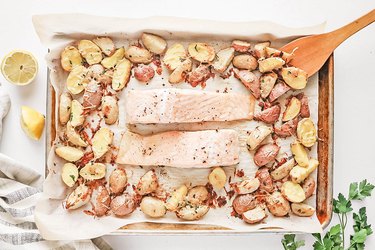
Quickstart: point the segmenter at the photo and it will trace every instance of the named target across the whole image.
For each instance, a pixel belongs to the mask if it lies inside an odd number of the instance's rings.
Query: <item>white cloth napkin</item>
[[[33,170],[24,166],[13,159],[5,155],[0,153],[0,249],[28,249],[32,250],[57,249],[62,250],[75,249],[92,250],[101,249],[103,250],[112,249],[103,239],[99,238],[90,240],[72,241],[46,241],[41,237],[34,221],[34,211],[37,200],[41,193],[43,180],[42,176]],[[8,112],[10,107],[10,99],[0,84],[0,140],[2,133],[2,121]]]

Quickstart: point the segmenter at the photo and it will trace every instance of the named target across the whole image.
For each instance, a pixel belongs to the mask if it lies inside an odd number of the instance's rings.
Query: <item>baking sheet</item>
[[[322,32],[323,26],[299,29],[290,29],[274,24],[264,22],[244,23],[233,23],[171,18],[131,19],[99,17],[75,14],[56,15],[34,16],[33,20],[35,28],[43,43],[49,48],[50,52],[47,56],[47,61],[51,71],[51,82],[54,87],[57,96],[64,90],[67,74],[63,72],[59,64],[59,54],[66,45],[83,38],[92,38],[99,35],[107,35],[114,39],[117,46],[128,45],[129,41],[136,42],[143,31],[149,31],[161,35],[168,40],[170,46],[175,40],[182,41],[185,46],[191,41],[206,41],[213,45],[216,50],[228,46],[233,38],[245,38],[252,41],[274,40],[271,45],[275,48],[297,36]],[[211,209],[207,215],[201,220],[192,222],[184,222],[177,219],[174,213],[169,213],[162,219],[152,220],[146,217],[138,209],[130,217],[120,218],[109,216],[98,219],[84,214],[81,210],[90,209],[90,205],[74,211],[65,211],[61,204],[69,191],[62,182],[59,174],[63,161],[55,156],[52,147],[48,161],[49,174],[44,185],[44,193],[36,208],[35,217],[39,229],[45,239],[60,239],[65,240],[90,238],[109,233],[126,224],[141,222],[176,223],[185,223],[212,225],[233,229],[244,232],[250,232],[263,228],[276,227],[286,231],[317,232],[321,231],[321,226],[315,215],[310,218],[303,218],[292,215],[287,218],[276,218],[271,215],[263,223],[255,225],[249,225],[236,218],[229,216],[232,210],[230,201],[222,208]],[[156,76],[148,85],[140,84],[133,78],[119,96],[120,116],[119,125],[109,127],[115,132],[115,144],[118,144],[122,133],[128,129],[137,133],[147,134],[174,129],[191,130],[226,128],[236,129],[239,133],[242,147],[238,169],[243,169],[246,176],[253,177],[257,168],[253,163],[252,156],[246,149],[245,140],[248,131],[257,126],[257,122],[239,122],[194,124],[149,126],[149,125],[126,126],[124,111],[124,95],[128,89],[146,89],[171,87],[166,79],[168,75]],[[200,169],[188,170],[166,167],[155,167],[160,182],[165,190],[170,191],[182,184],[199,185],[205,185],[210,169]],[[227,79],[216,77],[207,81],[206,91],[233,92],[249,93],[238,80],[232,77]],[[312,119],[317,122],[317,106],[318,94],[317,75],[309,80],[308,86],[304,91],[309,97]],[[135,184],[139,179],[149,168],[134,166],[125,166],[130,184]],[[284,157],[287,151],[290,155],[289,145],[293,137],[286,140],[279,138],[278,143],[281,147],[279,158]],[[231,177],[231,183],[241,179],[233,175],[237,166],[225,167],[226,174]],[[172,86],[179,88],[192,88],[189,84],[184,83]],[[309,198],[308,203],[315,206],[315,196]],[[311,150],[311,156],[316,158],[316,145]],[[225,196],[225,191],[217,192],[218,196]],[[114,166],[107,164],[109,174]],[[58,126],[57,131],[62,131]]]

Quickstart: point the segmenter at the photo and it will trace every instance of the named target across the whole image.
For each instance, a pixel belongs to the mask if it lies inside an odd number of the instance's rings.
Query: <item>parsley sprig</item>
[[[345,250],[345,231],[347,223],[348,214],[353,211],[352,205],[352,201],[358,200],[362,200],[367,197],[370,197],[375,186],[370,183],[369,184],[366,179],[359,183],[357,182],[351,183],[349,189],[349,195],[347,199],[342,193],[339,193],[338,198],[333,200],[333,212],[338,215],[339,223],[331,228],[322,238],[322,234],[316,233],[312,234],[316,240],[314,244],[313,243],[314,250]],[[359,209],[358,213],[353,213],[353,218],[354,224],[353,226],[354,234],[350,235],[350,245],[348,250],[360,250],[364,249],[365,245],[364,243],[367,237],[373,233],[371,226],[367,222],[366,208],[363,207]],[[285,250],[295,250],[304,245],[304,241],[295,241],[295,234],[286,234],[282,240],[282,244]]]

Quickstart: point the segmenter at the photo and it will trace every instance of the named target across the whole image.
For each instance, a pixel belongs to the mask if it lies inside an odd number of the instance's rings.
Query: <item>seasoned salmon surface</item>
[[[126,121],[131,124],[168,123],[187,123],[211,121],[218,121],[249,120],[253,119],[254,104],[254,100],[251,96],[235,93],[221,93],[193,90],[168,88],[170,89],[136,90],[130,90],[126,97]]]
[[[238,134],[235,130],[227,129],[209,130],[192,132],[180,131],[170,131],[148,136],[144,136],[129,132],[125,133],[122,138],[118,156],[116,162],[120,164],[141,165],[160,165],[184,168],[203,168],[215,166],[227,166],[237,164],[239,160],[240,147],[239,143]]]

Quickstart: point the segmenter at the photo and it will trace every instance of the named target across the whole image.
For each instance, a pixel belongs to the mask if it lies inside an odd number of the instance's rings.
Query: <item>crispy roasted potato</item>
[[[260,89],[261,97],[263,98],[267,98],[271,92],[276,82],[277,78],[277,74],[273,72],[269,72],[264,74],[260,77]]]
[[[243,216],[242,217],[245,222],[250,224],[254,224],[259,223],[264,220],[267,216],[266,211],[265,213],[264,209],[259,206],[258,206],[253,209],[249,210],[241,215]]]
[[[251,44],[245,41],[237,40],[233,40],[231,46],[235,51],[240,52],[244,52],[242,53],[249,51],[251,47]]]
[[[106,187],[102,185],[101,185],[94,189],[93,192],[91,202],[93,209],[94,215],[98,217],[100,217],[106,215],[109,209],[110,209],[111,199],[110,195]]]
[[[210,68],[206,65],[202,64],[200,65],[187,75],[187,82],[190,83],[191,86],[194,87],[198,86],[200,84],[204,84],[206,80],[207,80],[211,77],[211,73]]]
[[[294,154],[294,158],[300,167],[307,167],[309,163],[309,158],[306,150],[302,144],[297,141],[296,141],[291,144],[291,149],[293,156]]]
[[[295,67],[286,67],[288,68],[284,68],[281,70],[281,74],[283,79],[291,88],[296,89],[302,89],[306,87],[307,81],[307,73],[301,69],[299,69]]]
[[[117,63],[116,67],[115,67],[112,79],[112,88],[117,91],[118,91],[124,88],[130,80],[131,70],[132,65],[130,61],[124,58],[125,59],[123,59]]]
[[[297,97],[301,102],[301,107],[300,116],[303,118],[308,118],[310,117],[310,113],[308,97],[302,93],[300,94],[298,94]]]
[[[176,211],[176,210],[184,205],[184,201],[188,191],[186,185],[182,185],[172,193],[172,194],[169,198],[166,203],[166,208],[170,211]]]
[[[248,150],[251,151],[256,149],[264,140],[268,136],[272,133],[272,128],[267,126],[264,126],[260,125],[262,126],[258,126],[253,130],[251,131],[249,137],[248,137],[246,142]]]
[[[243,180],[243,181],[232,184],[232,186],[234,190],[237,194],[247,194],[255,192],[259,187],[260,186],[260,182],[258,178],[252,178],[254,179],[247,180]]]
[[[76,209],[83,206],[88,203],[91,197],[92,191],[90,188],[83,184],[77,186],[72,193],[69,194],[65,202],[65,208],[71,210]]]
[[[165,51],[167,46],[167,42],[162,38],[159,36],[152,34],[147,33],[143,33],[141,37],[142,42],[145,47],[150,51],[155,54],[161,54]]]
[[[296,132],[298,121],[298,117],[295,118],[285,123],[284,123],[278,128],[279,127],[274,127],[274,131],[277,136],[284,138],[291,136],[296,134]]]
[[[94,158],[97,159],[101,157],[108,151],[113,140],[113,133],[110,129],[106,128],[100,128],[95,134],[92,139],[92,150],[94,154]]]
[[[268,193],[272,193],[274,189],[273,185],[273,181],[271,175],[270,177],[269,170],[265,167],[258,169],[258,171],[256,173],[255,177],[259,179],[260,183],[260,185],[259,190],[264,191]]]
[[[73,187],[76,182],[78,178],[79,174],[78,168],[74,164],[70,163],[66,163],[62,168],[61,173],[61,177],[64,183],[69,187]]]
[[[77,133],[75,129],[70,123],[72,122],[68,122],[66,126],[66,134],[68,141],[74,145],[83,147],[87,147],[88,145],[88,144],[81,136],[78,132]]]
[[[254,70],[258,67],[258,63],[256,58],[251,55],[247,54],[242,54],[240,55],[234,56],[232,63],[233,63],[233,66],[239,69],[243,69],[250,70],[250,71]]]
[[[71,112],[72,98],[70,94],[66,92],[65,92],[60,95],[59,110],[59,120],[61,124],[66,124],[69,120]]]
[[[105,58],[101,61],[101,66],[102,64],[105,68],[110,69],[115,67],[119,61],[123,59],[125,55],[125,49],[122,47],[118,49],[110,56]]]
[[[263,43],[259,43],[254,46],[254,53],[255,55],[258,59],[263,58],[267,55],[266,54],[265,48],[270,46],[270,42],[261,42]]]
[[[309,164],[307,167],[295,166],[290,172],[290,176],[292,181],[296,183],[300,183],[304,181],[317,167],[319,164],[319,162],[315,159],[311,159],[309,160]]]
[[[190,43],[188,47],[188,51],[191,57],[196,60],[202,63],[208,63],[214,60],[215,56],[215,51],[213,47],[205,43]]]
[[[99,76],[100,77],[96,80],[101,83],[105,86],[112,84],[112,80],[114,72],[113,70],[105,70],[105,72]]]
[[[284,182],[281,188],[282,195],[288,200],[291,202],[299,203],[300,202],[304,201],[306,198],[305,193],[302,187],[298,184],[291,181],[288,181]]]
[[[113,170],[109,177],[109,189],[111,193],[117,195],[123,193],[126,188],[127,184],[127,177],[125,169],[121,168],[117,168]]]
[[[300,121],[299,122],[297,126],[297,137],[300,142],[305,146],[308,147],[312,147],[315,143],[317,139],[317,132],[315,126],[313,122],[310,118],[305,118]]]
[[[89,65],[100,63],[103,57],[102,56],[102,52],[100,48],[93,42],[89,40],[81,40],[78,45],[78,49],[82,56],[86,61]]]
[[[306,199],[312,196],[315,191],[316,185],[315,181],[313,177],[309,176],[310,177],[306,178],[302,185],[302,187],[305,193]]]
[[[101,50],[106,56],[111,56],[115,51],[115,46],[112,40],[108,37],[99,37],[95,39],[93,39],[93,41]]]
[[[211,172],[208,177],[210,184],[216,189],[221,189],[225,186],[226,180],[226,175],[225,171],[221,168],[219,167],[215,167]]]
[[[215,58],[212,64],[213,68],[220,73],[223,73],[228,67],[232,61],[232,60],[234,56],[234,49],[232,48],[227,48],[221,50],[217,53]]]
[[[137,80],[143,82],[148,82],[154,77],[155,73],[154,69],[150,66],[149,65],[139,64],[138,66],[134,68],[134,75]]]
[[[268,124],[272,124],[276,122],[278,119],[280,115],[281,109],[279,105],[275,105],[271,107],[263,110],[255,115],[254,117],[255,119],[263,122]]]
[[[154,192],[158,187],[158,180],[156,175],[154,171],[152,170],[150,170],[141,177],[138,183],[136,188],[136,192],[141,195],[145,195]]]
[[[243,195],[239,195],[233,200],[232,205],[232,206],[236,213],[240,214],[240,215],[244,213],[249,210],[254,209],[258,204],[258,203],[255,198],[254,195],[250,194],[247,194]]]
[[[248,89],[249,89],[253,96],[257,99],[259,99],[260,95],[260,83],[258,78],[255,74],[248,70],[240,70],[234,69],[233,72],[234,72],[234,76],[241,81],[244,86]]]
[[[181,219],[183,220],[190,221],[198,220],[204,216],[205,215],[206,215],[209,210],[209,207],[205,205],[195,205],[187,204],[187,205],[183,207],[176,212],[176,216]]]
[[[94,80],[93,80],[85,87],[85,91],[83,95],[83,105],[84,109],[95,109],[100,105],[102,96],[103,96],[103,89],[99,83]]]
[[[191,71],[192,69],[192,62],[190,59],[186,59],[169,75],[168,81],[173,84],[175,83],[179,83],[185,80],[186,74],[186,73]]]
[[[84,66],[75,66],[69,74],[66,81],[67,87],[70,93],[74,94],[74,95],[78,94],[82,92],[86,86],[89,80],[87,77],[88,71]]]
[[[84,153],[83,151],[74,147],[66,146],[60,146],[55,149],[56,154],[60,157],[70,162],[74,162],[77,161],[83,157]]]
[[[281,81],[278,81],[275,85],[271,91],[269,95],[269,100],[270,102],[274,102],[276,100],[281,96],[291,89],[288,85]]]
[[[80,66],[83,64],[83,60],[77,48],[73,46],[68,46],[62,51],[61,56],[61,64],[62,68],[66,71],[71,71],[74,67],[79,66]]]
[[[279,217],[282,217],[288,214],[290,210],[290,205],[288,201],[289,200],[286,200],[280,192],[275,192],[268,196],[267,197],[266,202],[268,210],[270,211],[272,215]]]
[[[258,167],[263,166],[267,164],[275,159],[280,149],[280,147],[276,144],[267,144],[260,146],[256,151],[254,155],[254,162]]]
[[[147,49],[133,45],[132,44],[125,52],[125,57],[133,63],[139,64],[140,63],[145,64],[149,64],[152,60],[153,59],[152,55]]]
[[[136,204],[133,197],[129,194],[123,194],[120,196],[118,196],[112,199],[110,206],[112,212],[117,216],[125,216],[131,214],[136,208]]]
[[[162,217],[166,214],[167,210],[164,202],[154,197],[150,197],[148,196],[143,198],[140,204],[140,208],[143,213],[148,216],[154,218],[158,218]]]
[[[278,57],[269,57],[271,58],[262,59],[258,60],[259,68],[260,73],[269,72],[276,69],[280,69],[285,63],[286,62],[282,59]]]
[[[183,45],[178,43],[176,43],[167,49],[167,50],[163,58],[163,61],[166,66],[169,70],[173,70],[175,69],[182,64],[183,61],[187,58],[187,54],[185,49]]]
[[[280,57],[287,63],[291,61],[293,57],[293,54],[292,54],[275,49],[273,48],[267,47],[265,48],[266,56],[269,57]]]
[[[298,216],[303,217],[308,217],[312,216],[315,212],[315,208],[312,207],[312,206],[302,203],[292,203],[291,206],[292,212]]]
[[[105,70],[105,68],[100,64],[92,64],[94,65],[90,65],[87,69],[87,74],[86,78],[90,79],[88,80],[93,80],[97,81],[98,78],[102,75]]]
[[[295,165],[295,162],[293,158],[292,158],[281,165],[271,172],[271,175],[274,180],[280,180],[288,176],[289,174],[289,173]]]
[[[301,108],[301,104],[300,100],[295,97],[292,97],[288,104],[284,113],[283,114],[282,121],[284,122],[289,121],[293,119],[299,115]]]
[[[111,96],[103,96],[102,99],[102,104],[101,109],[103,113],[104,119],[106,124],[110,125],[115,123],[118,119],[119,111],[118,103],[115,97]]]
[[[204,203],[208,198],[209,193],[208,192],[207,188],[204,186],[196,186],[194,187],[188,191],[186,199],[191,204],[196,205]]]
[[[89,162],[81,169],[80,170],[79,174],[86,180],[96,180],[104,178],[106,174],[106,167],[104,164],[100,163]]]

